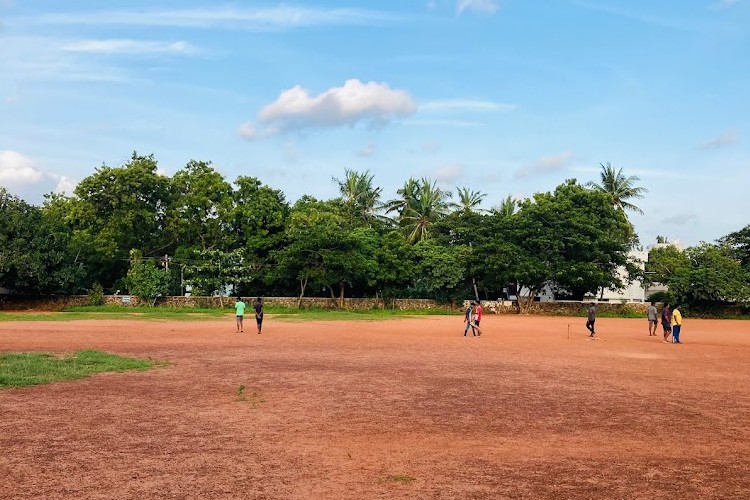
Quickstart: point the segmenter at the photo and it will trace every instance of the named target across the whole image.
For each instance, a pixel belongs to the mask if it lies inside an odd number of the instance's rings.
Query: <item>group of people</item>
[[[236,319],[237,332],[244,332],[244,327],[243,322],[246,305],[238,295],[235,303]],[[253,304],[257,326],[257,333],[261,335],[263,318],[263,299],[259,296]]]
[[[670,334],[672,335],[672,342],[681,344],[680,334],[682,323],[682,316],[679,304],[675,305],[673,310],[670,310],[669,304],[665,304],[660,314],[663,330],[663,337],[662,342],[668,343]],[[647,310],[647,314],[649,325],[649,336],[656,336],[658,323],[657,314],[657,310],[653,301]]]
[[[672,335],[672,342],[681,345],[680,334],[682,323],[682,316],[679,304],[675,305],[673,310],[670,310],[669,304],[665,304],[660,314],[663,330],[663,338],[662,342],[669,343],[669,336]],[[656,336],[658,324],[657,311],[654,301],[647,309],[647,315],[649,326],[649,336]],[[589,337],[595,337],[596,304],[592,302],[588,309],[586,327],[590,332]]]
[[[482,314],[482,307],[480,302],[471,301],[467,307],[465,313],[464,321],[466,324],[464,334],[466,337],[469,329],[471,328],[473,336],[481,336],[482,332],[480,325]]]

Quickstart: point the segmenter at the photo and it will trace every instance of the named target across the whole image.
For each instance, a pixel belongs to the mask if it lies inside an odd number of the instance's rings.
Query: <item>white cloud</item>
[[[370,157],[374,155],[376,150],[376,146],[373,142],[369,142],[367,146],[357,151],[356,154],[361,157]]]
[[[256,31],[326,25],[365,25],[391,20],[394,16],[386,12],[358,9],[320,9],[283,6],[268,8],[239,8],[228,6],[209,8],[134,11],[118,10],[91,12],[61,13],[53,13],[31,17],[19,17],[11,20],[15,25],[72,25],[172,27],[234,29]]]
[[[454,165],[445,165],[438,168],[432,173],[432,177],[439,182],[449,184],[453,183],[460,178],[463,174],[463,168],[459,165],[452,164]]]
[[[170,42],[124,39],[86,39],[62,43],[60,50],[71,52],[135,54],[157,54],[161,53],[166,54],[190,55],[198,52],[197,48],[184,41]]]
[[[456,6],[456,11],[460,14],[466,11],[470,11],[493,14],[499,9],[497,2],[493,0],[458,0]]]
[[[563,169],[573,157],[573,153],[570,151],[565,151],[556,155],[542,156],[534,162],[517,170],[514,175],[515,178],[525,178],[533,175],[554,172]]]
[[[453,99],[449,100],[437,100],[428,102],[419,106],[419,111],[495,111],[504,112],[511,111],[517,108],[516,105],[498,102],[468,99]]]
[[[736,143],[738,139],[737,133],[731,130],[727,130],[721,134],[717,137],[707,141],[701,143],[695,146],[699,149],[717,149],[729,145]]]
[[[38,183],[44,179],[44,174],[34,163],[31,159],[17,152],[3,149],[0,153],[0,183],[4,184],[17,186]]]
[[[258,117],[264,127],[261,131],[253,123],[246,123],[240,127],[240,134],[247,139],[312,128],[340,126],[344,125],[353,126],[361,122],[374,126],[383,125],[395,118],[411,115],[417,110],[416,105],[408,93],[402,90],[393,90],[386,83],[370,82],[364,83],[356,79],[350,79],[342,87],[334,87],[316,96],[311,96],[307,90],[298,85],[281,93],[277,100],[263,107]]]
[[[57,193],[71,195],[74,191],[78,183],[77,181],[69,177],[65,176],[50,175],[52,178],[57,180],[56,187],[55,185],[54,192]]]
[[[711,5],[711,10],[724,10],[730,8],[739,3],[739,0],[720,0]]]
[[[4,75],[9,78],[21,80],[41,80],[46,79],[70,81],[111,82],[121,82],[129,80],[126,70],[108,65],[98,57],[87,57],[87,54],[61,50],[61,46],[72,41],[43,37],[4,37],[3,43],[5,50],[0,52],[0,66]]]
[[[679,213],[665,218],[662,223],[669,225],[684,226],[689,224],[693,224],[699,221],[699,217],[694,213]]]
[[[251,140],[259,136],[255,126],[249,122],[241,125],[238,132],[241,137]]]

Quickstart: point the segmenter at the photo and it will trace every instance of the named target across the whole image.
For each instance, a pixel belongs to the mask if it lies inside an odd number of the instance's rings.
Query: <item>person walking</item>
[[[656,336],[657,334],[658,321],[657,316],[657,310],[653,301],[647,309],[647,315],[649,332],[649,336]]]
[[[596,305],[592,301],[588,309],[588,314],[587,318],[586,327],[590,332],[589,337],[594,337],[595,333],[596,309]]]
[[[672,329],[673,343],[681,344],[680,336],[682,323],[682,315],[680,309],[680,305],[675,305],[674,309],[672,313]]]
[[[663,338],[662,342],[668,343],[669,336],[672,332],[671,319],[671,311],[669,307],[669,304],[665,304],[661,312],[661,318],[663,330]]]
[[[473,336],[476,336],[476,332],[474,327],[472,324],[472,316],[474,303],[472,300],[467,307],[465,313],[464,321],[466,324],[464,334],[466,337],[470,327],[472,330]]]
[[[482,331],[480,327],[480,323],[482,318],[482,310],[481,301],[477,301],[475,308],[474,320],[474,324],[473,328],[477,329],[478,336],[482,336]]]
[[[243,321],[244,313],[246,305],[242,300],[241,296],[237,296],[237,300],[235,304],[236,318],[236,324],[238,332],[243,332]]]
[[[263,299],[259,296],[254,304],[254,308],[257,326],[257,334],[261,334],[263,318]]]

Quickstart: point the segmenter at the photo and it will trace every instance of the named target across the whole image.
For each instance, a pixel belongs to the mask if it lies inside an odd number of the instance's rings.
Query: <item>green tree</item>
[[[397,192],[398,197],[390,200],[385,203],[383,207],[387,213],[395,212],[396,214],[395,219],[400,219],[414,204],[421,186],[420,181],[412,177],[411,176]]]
[[[339,307],[343,307],[347,287],[351,287],[356,283],[366,283],[374,273],[376,263],[373,257],[377,242],[377,234],[371,228],[363,227],[350,228],[347,224],[346,218],[342,213],[340,205],[336,202],[321,202],[309,197],[303,197],[293,207],[284,247],[276,253],[277,271],[280,275],[293,276],[298,280],[300,287],[300,305],[309,281],[325,286]]]
[[[157,163],[153,156],[140,156],[134,152],[130,161],[122,167],[115,168],[104,165],[96,170],[94,174],[82,180],[76,188],[70,216],[73,224],[75,245],[82,250],[81,258],[87,267],[90,278],[110,288],[114,281],[126,274],[130,249],[140,249],[145,256],[161,255],[171,242],[165,235],[167,211],[170,201],[170,179],[157,174]]]
[[[515,213],[518,207],[518,201],[513,199],[511,195],[509,195],[502,200],[499,205],[494,211],[501,216],[510,217]]]
[[[694,307],[698,307],[727,302],[747,302],[750,298],[750,276],[747,271],[743,269],[740,262],[727,248],[706,243],[685,249],[688,264],[676,268],[669,278],[668,284],[670,292],[674,294],[681,303]]]
[[[606,165],[600,164],[601,168],[600,176],[601,180],[600,184],[592,182],[587,183],[588,187],[607,194],[611,197],[611,201],[614,207],[623,210],[630,210],[640,214],[644,214],[641,209],[627,200],[643,198],[648,189],[634,185],[641,179],[636,176],[630,176],[626,177],[622,172],[622,168],[616,169],[608,161]]]
[[[227,215],[232,206],[232,188],[222,175],[213,169],[210,162],[190,160],[184,168],[175,173],[171,179],[172,197],[168,213],[168,226],[177,246],[187,251],[227,248],[228,244],[225,230]]]
[[[634,263],[628,260],[629,246],[633,236],[632,227],[621,210],[614,208],[608,195],[598,191],[587,190],[572,180],[568,180],[552,193],[538,193],[530,200],[522,202],[518,213],[514,219],[512,241],[524,254],[519,263],[518,282],[531,290],[538,292],[541,278],[553,285],[558,292],[581,300],[586,293],[595,293],[602,288],[618,289],[624,286],[619,270],[625,267],[627,274],[635,275],[637,271]]]
[[[673,245],[667,245],[653,248],[649,251],[648,260],[645,264],[645,283],[653,283],[668,284],[677,269],[684,268],[690,264],[688,256],[683,252]]]
[[[382,235],[376,248],[374,257],[376,264],[374,268],[374,273],[370,275],[370,284],[376,287],[376,296],[380,296],[385,304],[386,297],[396,298],[400,290],[405,290],[412,282],[416,274],[415,257],[413,248],[406,240],[401,232],[396,230],[391,230]]]
[[[484,212],[484,210],[478,208],[481,204],[486,196],[486,194],[479,191],[475,191],[467,187],[458,188],[457,186],[456,191],[458,202],[455,202],[448,204],[453,208],[460,211],[469,212]]]
[[[361,173],[350,169],[345,169],[345,174],[344,179],[332,178],[337,185],[345,207],[350,216],[368,223],[373,221],[382,219],[379,212],[383,206],[380,200],[382,193],[382,188],[378,187],[373,184],[374,176],[367,171]]]
[[[400,225],[404,228],[408,242],[415,243],[427,238],[432,225],[447,214],[450,207],[449,200],[451,193],[440,189],[435,181],[424,178],[419,183],[413,198],[408,206],[402,213],[400,217]]]
[[[417,278],[415,284],[418,289],[424,289],[436,299],[442,301],[449,301],[454,308],[458,297],[467,295],[469,291],[466,281],[468,273],[465,266],[466,256],[468,250],[465,246],[447,247],[442,245],[433,239],[423,239],[414,246],[417,264]]]
[[[720,244],[729,248],[733,256],[738,259],[743,267],[750,272],[750,225],[746,225],[743,229],[731,233],[726,236],[722,237],[719,241]]]
[[[261,288],[274,280],[271,254],[282,247],[286,228],[290,213],[290,208],[282,192],[262,184],[256,177],[240,176],[235,182],[235,189],[233,193],[233,207],[227,218],[227,229],[231,238],[231,251],[240,256],[242,263],[249,271],[245,276],[251,279],[238,281],[243,294],[251,291],[261,294]]]
[[[75,260],[75,255],[71,246],[71,234],[59,215],[29,204],[0,187],[0,277],[0,286],[19,293],[47,294],[52,293],[74,293],[79,291],[83,280],[84,272]]]
[[[130,253],[130,266],[125,280],[129,290],[132,294],[137,296],[143,302],[153,306],[158,297],[167,295],[172,280],[169,270],[157,267],[156,263],[154,259],[143,259],[141,252],[133,249]]]

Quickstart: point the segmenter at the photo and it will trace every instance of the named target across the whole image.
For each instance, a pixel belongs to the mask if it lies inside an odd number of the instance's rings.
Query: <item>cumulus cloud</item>
[[[734,144],[738,139],[737,135],[733,130],[729,130],[724,132],[717,137],[707,141],[701,143],[695,146],[699,149],[717,149],[729,145]]]
[[[372,126],[384,125],[393,119],[413,114],[418,109],[407,91],[391,89],[386,83],[370,82],[364,83],[357,79],[350,79],[340,87],[333,87],[318,95],[310,95],[308,91],[299,85],[282,92],[275,101],[263,107],[258,116],[262,129],[250,122],[241,125],[240,135],[248,139],[307,129],[343,126],[353,126],[362,122]]]
[[[515,172],[514,177],[517,178],[525,178],[539,174],[544,174],[561,170],[566,166],[573,157],[573,153],[570,151],[565,151],[556,155],[542,156],[534,162],[528,165],[522,167]]]
[[[0,184],[4,184],[17,186],[38,183],[44,179],[44,174],[35,164],[31,159],[17,152],[8,150],[4,150],[0,152]]]
[[[77,181],[67,176],[49,175],[57,181],[54,190],[55,193],[70,195],[73,193],[78,183]]]
[[[470,11],[493,14],[499,9],[497,2],[493,0],[457,0],[456,9],[459,14],[463,13],[466,11]]]

